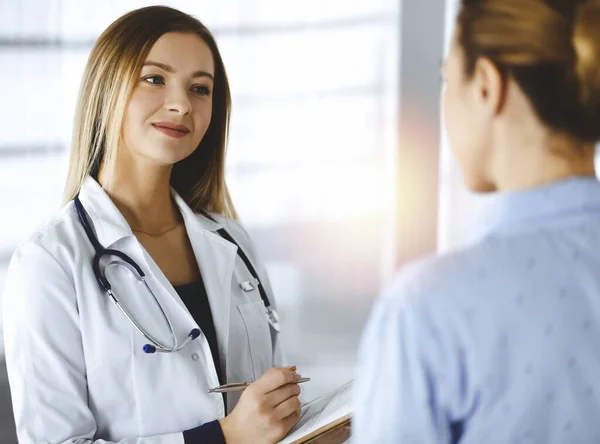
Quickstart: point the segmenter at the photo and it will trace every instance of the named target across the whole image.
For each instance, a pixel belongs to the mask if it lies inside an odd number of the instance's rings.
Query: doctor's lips
[[[186,136],[190,131],[186,126],[172,123],[168,122],[157,122],[151,124],[154,128],[170,137],[179,138]]]

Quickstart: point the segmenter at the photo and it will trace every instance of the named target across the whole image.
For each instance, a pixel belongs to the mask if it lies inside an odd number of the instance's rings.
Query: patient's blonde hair
[[[583,141],[597,141],[600,137],[600,0],[462,0],[462,6],[458,20],[459,28],[459,42],[465,53],[465,73],[469,78],[474,74],[477,58],[487,57],[505,74],[512,77],[527,96],[540,119],[551,129],[569,134]]]

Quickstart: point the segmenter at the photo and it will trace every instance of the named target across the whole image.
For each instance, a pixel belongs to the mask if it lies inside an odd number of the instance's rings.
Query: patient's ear
[[[488,57],[479,57],[476,62],[473,78],[473,85],[475,89],[476,100],[482,110],[487,116],[492,117],[500,113],[504,107],[506,94],[506,86],[505,77],[494,63]]]

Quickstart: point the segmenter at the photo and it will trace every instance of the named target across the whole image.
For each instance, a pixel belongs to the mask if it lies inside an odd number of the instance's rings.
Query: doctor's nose
[[[180,88],[171,88],[166,94],[164,107],[170,112],[174,112],[183,115],[188,114],[191,110],[191,102],[187,90]]]

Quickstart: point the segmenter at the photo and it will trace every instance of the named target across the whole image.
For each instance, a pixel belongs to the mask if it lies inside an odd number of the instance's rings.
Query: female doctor
[[[196,19],[168,7],[147,7],[122,16],[101,35],[90,54],[77,104],[65,206],[16,251],[10,265],[3,301],[6,357],[19,442],[34,443],[274,443],[283,437],[299,419],[298,378],[294,367],[282,368],[277,323],[269,280],[246,232],[239,224],[224,181],[225,148],[230,109],[229,87],[221,57],[212,34]],[[254,381],[245,391],[223,395],[208,390],[226,383]]]

